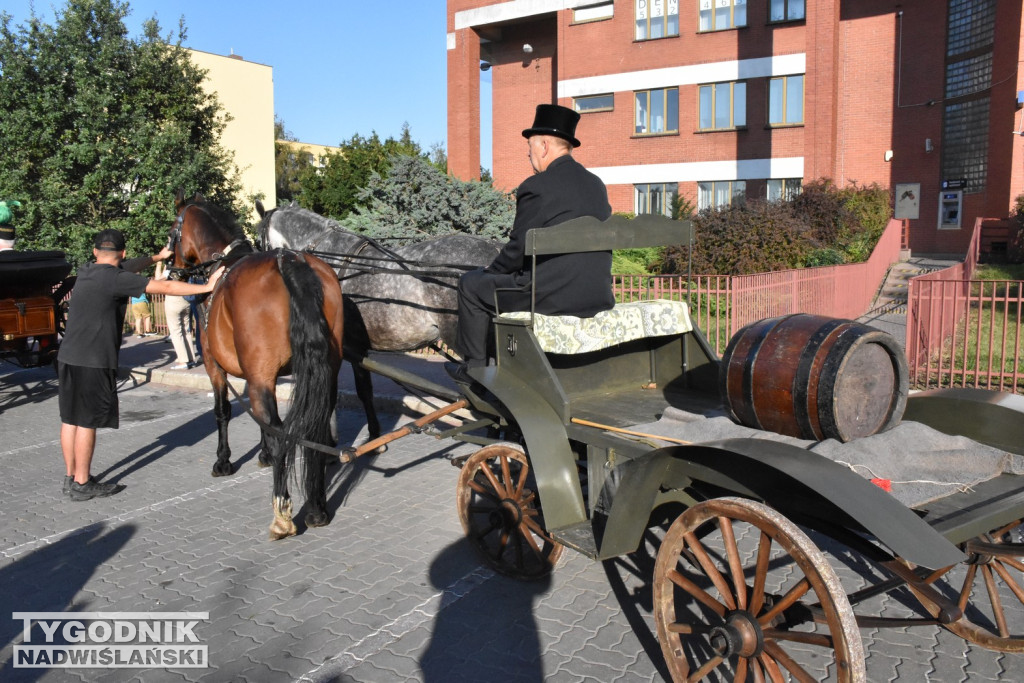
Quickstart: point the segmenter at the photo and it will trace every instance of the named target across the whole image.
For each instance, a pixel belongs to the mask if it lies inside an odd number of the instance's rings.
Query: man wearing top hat
[[[530,229],[552,227],[577,217],[590,216],[605,220],[611,215],[611,209],[603,182],[572,158],[572,150],[581,145],[574,132],[581,115],[571,109],[551,104],[537,105],[534,124],[522,133],[527,140],[529,157],[534,173],[518,187],[515,219],[509,241],[489,266],[466,273],[459,281],[459,320],[456,346],[465,363],[449,370],[457,382],[470,383],[466,367],[485,365],[492,346],[488,343],[496,289],[521,288],[519,292],[502,292],[498,300],[502,311],[530,310],[531,260],[524,258],[526,232]],[[536,311],[541,314],[589,317],[613,307],[610,251],[551,255],[538,258],[536,277]]]

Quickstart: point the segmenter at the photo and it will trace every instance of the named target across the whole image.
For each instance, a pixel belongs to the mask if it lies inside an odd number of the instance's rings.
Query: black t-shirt
[[[107,264],[89,263],[80,267],[70,301],[66,331],[58,353],[58,360],[66,364],[88,367],[114,369],[118,368],[118,358],[128,298],[139,295],[144,292],[150,278]]]

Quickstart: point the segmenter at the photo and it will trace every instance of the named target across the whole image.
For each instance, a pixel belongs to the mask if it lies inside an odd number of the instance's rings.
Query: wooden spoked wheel
[[[866,681],[863,646],[852,609],[833,569],[816,545],[794,524],[767,505],[740,498],[719,498],[700,503],[687,510],[671,525],[658,552],[653,580],[654,610],[659,640],[674,681],[821,681]]]
[[[958,604],[964,615],[958,620],[946,625],[948,629],[966,640],[992,650],[1004,652],[1024,652],[1024,634],[1020,629],[1019,619],[1024,603],[1024,545],[1021,541],[1019,528],[1024,520],[1018,519],[962,544],[961,549],[969,556],[963,578],[950,576],[951,571],[964,565],[956,565],[936,572],[925,580],[931,583],[945,576],[945,582],[959,592]],[[1017,616],[1018,623],[1011,627],[1008,616]]]
[[[510,445],[494,444],[475,453],[463,465],[458,482],[457,497],[458,514],[466,535],[490,566],[500,573],[519,579],[535,579],[548,575],[562,553],[563,546],[552,539],[545,529],[534,482],[525,453]]]

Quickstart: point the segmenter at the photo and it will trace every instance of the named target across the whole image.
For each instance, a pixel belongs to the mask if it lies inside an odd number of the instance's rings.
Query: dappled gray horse
[[[459,276],[470,269],[489,265],[501,249],[499,243],[467,234],[454,234],[405,245],[392,249],[362,235],[346,231],[335,221],[298,206],[279,207],[266,212],[259,201],[256,207],[262,217],[258,233],[266,248],[284,247],[312,251],[334,267],[340,278],[345,305],[344,348],[348,355],[363,356],[369,351],[412,351],[442,342],[450,347],[454,345],[457,325],[457,286]],[[371,439],[380,435],[380,428],[372,401],[372,381],[370,373],[352,362],[357,394],[365,409]]]

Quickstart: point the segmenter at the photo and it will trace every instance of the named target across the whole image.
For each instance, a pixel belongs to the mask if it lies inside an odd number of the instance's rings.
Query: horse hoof
[[[305,523],[307,527],[321,527],[329,525],[330,521],[330,516],[325,512],[323,513],[307,513],[304,518]]]
[[[265,461],[261,458],[262,459],[258,459],[258,467],[263,468],[270,467],[274,464],[270,461]]]
[[[280,525],[276,523],[270,527],[269,534],[269,540],[272,541],[280,540],[297,534],[297,527],[292,523],[285,525]]]
[[[233,474],[234,468],[230,462],[220,463],[219,462],[214,465],[211,474],[214,477],[229,476]]]

